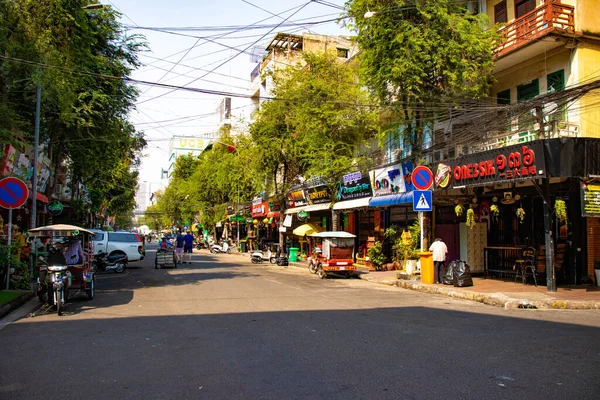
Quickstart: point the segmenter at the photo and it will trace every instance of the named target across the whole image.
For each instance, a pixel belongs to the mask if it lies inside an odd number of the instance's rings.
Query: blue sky
[[[123,14],[122,23],[132,28],[129,33],[144,34],[150,49],[139,57],[145,65],[132,75],[136,79],[173,85],[239,93],[248,93],[250,73],[255,65],[248,54],[239,54],[243,48],[258,46],[264,49],[276,32],[302,33],[309,30],[319,34],[350,34],[334,22],[302,27],[296,26],[274,27],[278,24],[303,21],[323,21],[336,18],[342,11],[337,8],[305,0],[282,1],[266,0],[225,0],[219,1],[199,0],[148,0],[143,2],[131,0],[101,0],[105,4],[111,5]],[[130,116],[138,131],[143,129],[149,142],[140,173],[140,180],[149,182],[151,192],[159,188],[161,168],[168,168],[168,139],[173,135],[192,135],[216,131],[217,118],[215,112],[220,96],[177,90],[172,92],[158,87],[140,86],[141,94],[135,111]],[[203,28],[199,30],[176,31],[179,35],[138,28]],[[259,29],[215,30],[224,27],[247,27],[254,24],[264,25]],[[343,6],[345,0],[329,0],[323,2]],[[243,107],[247,102],[234,100],[233,107]]]

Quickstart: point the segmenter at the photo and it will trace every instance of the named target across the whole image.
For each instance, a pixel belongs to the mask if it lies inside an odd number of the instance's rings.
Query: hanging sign
[[[600,184],[589,184],[581,183],[582,214],[583,217],[600,217]]]
[[[302,211],[298,213],[297,216],[299,220],[304,220],[308,217],[308,213],[306,211]]]
[[[308,200],[310,204],[316,204],[331,203],[331,196],[328,185],[318,185],[320,186],[315,186],[306,190],[308,196]]]
[[[304,191],[304,190],[300,189],[298,190],[293,191],[289,194],[288,207],[289,208],[291,208],[304,206],[308,204]]]

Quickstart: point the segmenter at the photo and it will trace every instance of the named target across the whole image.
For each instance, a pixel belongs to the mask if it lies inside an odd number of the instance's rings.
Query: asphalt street
[[[321,279],[302,269],[265,264],[251,264],[247,256],[195,252],[192,264],[184,264],[175,269],[154,269],[154,247],[151,243],[145,261],[132,263],[126,273],[99,275],[97,297],[90,302],[83,296],[71,299],[62,318],[46,308],[0,328],[0,399],[437,399],[587,399],[600,398],[600,312],[565,310],[506,310],[472,302],[379,285],[356,279]]]

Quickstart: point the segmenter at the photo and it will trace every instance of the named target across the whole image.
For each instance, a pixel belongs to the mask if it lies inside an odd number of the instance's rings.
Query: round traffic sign
[[[421,190],[426,190],[430,188],[433,182],[433,173],[428,167],[424,166],[417,166],[413,171],[411,178],[413,184],[416,189]]]
[[[8,177],[0,180],[0,206],[9,209],[13,209],[21,207],[27,200],[29,193],[28,188],[24,182],[19,179],[12,177]]]

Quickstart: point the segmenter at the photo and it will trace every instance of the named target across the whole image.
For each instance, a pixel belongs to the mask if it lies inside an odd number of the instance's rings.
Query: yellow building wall
[[[591,33],[600,34],[600,0],[562,0],[561,3],[570,5],[575,7],[575,30],[579,32],[590,34]]]
[[[547,93],[547,75],[562,69],[565,73],[565,82],[567,86],[572,85],[576,79],[571,70],[571,52],[562,48],[561,51],[539,56],[505,70],[495,76],[496,82],[492,87],[492,96],[497,98],[497,93],[509,89],[511,90],[511,103],[517,103],[517,86],[535,79],[539,79],[539,84],[540,94]]]
[[[600,78],[600,41],[591,41],[587,40],[580,43],[576,53],[577,75],[577,81],[583,83],[589,83]],[[600,105],[598,99],[600,93],[600,89],[594,92],[586,95],[579,101],[580,127],[581,136],[600,138]]]

